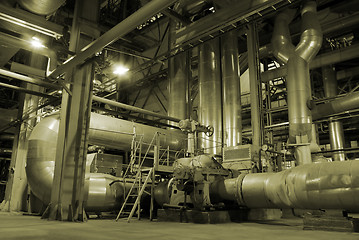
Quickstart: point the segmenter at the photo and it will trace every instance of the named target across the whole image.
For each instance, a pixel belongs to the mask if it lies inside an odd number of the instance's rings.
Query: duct
[[[324,88],[325,97],[333,97],[337,96],[338,92],[338,88],[337,84],[336,73],[332,66],[322,67],[323,84]],[[331,150],[336,150],[345,148],[344,147],[344,135],[343,126],[341,122],[337,120],[336,121],[330,120],[329,127],[329,131]],[[336,152],[332,156],[334,161],[345,161],[345,156],[344,152]]]
[[[220,55],[219,44],[219,39],[217,38],[200,45],[199,50],[199,123],[205,126],[211,125],[214,129],[213,137],[207,138],[205,134],[201,133],[202,138],[201,140],[202,148],[204,148],[205,153],[221,154],[222,136],[222,120],[221,87],[220,64],[219,53]]]
[[[187,59],[187,52],[183,52],[169,59],[169,84],[168,115],[180,119],[187,119],[189,114],[188,113],[188,81],[189,67]]]
[[[26,171],[29,185],[34,195],[40,199],[45,204],[49,204],[51,197],[51,191],[54,172],[57,138],[60,119],[58,113],[45,118],[35,126],[29,139],[29,144],[27,156],[27,162]],[[180,150],[184,145],[186,141],[181,141],[184,136],[183,134],[177,134],[172,131],[151,127],[101,115],[92,113],[91,117],[89,133],[89,143],[108,146],[118,149],[129,150],[131,146],[133,130],[135,127],[137,136],[143,134],[144,137],[143,142],[150,142],[153,136],[156,132],[160,132],[160,138],[161,146],[165,147],[170,146],[170,149]],[[124,191],[120,190],[124,188],[123,183],[109,184],[118,178],[105,174],[98,174],[90,173],[86,175],[86,181],[85,186],[88,190],[86,195],[87,197],[87,204],[85,209],[90,210],[102,209],[104,211],[109,208],[117,206],[118,202]]]
[[[340,209],[352,212],[359,212],[359,176],[358,178],[359,165],[358,161],[346,161],[344,162],[332,162],[309,164],[300,166],[277,173],[261,173],[242,175],[235,179],[228,179],[217,182],[211,189],[214,194],[218,194],[222,199],[231,200],[235,200],[241,205],[250,208],[286,208],[309,209],[317,210],[320,209]]]
[[[234,146],[241,144],[242,140],[241,109],[240,86],[239,82],[240,78],[239,75],[238,50],[238,46],[237,31],[231,31],[225,35],[221,38],[222,68],[222,81],[223,103],[223,130],[224,134],[223,139],[225,146],[229,147]]]
[[[111,29],[85,47],[77,54],[68,60],[62,65],[57,68],[49,74],[49,77],[56,78],[65,72],[77,65],[80,64],[88,58],[108,45],[114,42],[128,33],[144,22],[149,19],[154,15],[176,2],[178,0],[153,0],[138,10]]]
[[[311,98],[311,88],[308,63],[313,59],[320,49],[322,41],[322,35],[319,22],[316,16],[316,2],[310,1],[305,4],[301,11],[302,19],[302,32],[300,41],[296,47],[292,45],[289,32],[288,25],[294,15],[293,10],[288,9],[278,15],[276,19],[272,41],[274,56],[279,60],[287,64],[288,75],[287,79],[288,103],[289,135],[289,142],[299,144],[296,148],[296,152],[298,163],[308,163],[310,158],[310,148],[308,144],[311,140],[312,119],[310,106]]]
[[[330,102],[318,105],[312,110],[313,119],[315,120],[327,117],[331,115],[359,108],[359,92],[357,91],[358,92],[353,92],[348,94],[344,97],[331,101]]]
[[[53,13],[67,1],[65,0],[17,0],[21,7],[33,13],[40,15],[48,15]]]
[[[330,52],[321,54],[316,57],[309,65],[309,69],[313,69],[333,64],[345,61],[348,61],[359,57],[359,44],[353,44],[353,45],[340,49],[335,50]],[[270,80],[286,76],[287,74],[287,70],[285,66],[280,67],[274,70],[270,70],[263,73],[262,74],[262,82],[266,82]]]

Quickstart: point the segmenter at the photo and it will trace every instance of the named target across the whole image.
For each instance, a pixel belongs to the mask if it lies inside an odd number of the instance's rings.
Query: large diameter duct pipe
[[[59,115],[56,114],[45,118],[38,124],[35,127],[29,139],[29,144],[27,156],[27,162],[26,171],[29,185],[34,195],[40,199],[45,204],[49,204],[51,197],[51,191],[54,172],[57,139],[59,124]],[[89,133],[89,143],[108,146],[118,149],[129,150],[131,146],[133,129],[136,129],[136,134],[145,136],[143,141],[149,143],[156,132],[160,132],[161,146],[165,147],[170,146],[170,149],[180,150],[186,142],[181,139],[185,136],[181,133],[177,134],[172,131],[165,130],[134,123],[93,113],[92,112],[91,117]],[[121,183],[109,185],[113,180],[119,180],[112,176],[104,174],[95,174],[91,173],[86,175],[86,181],[85,185],[88,189],[87,194],[87,210],[100,209],[104,210],[117,206],[118,200],[122,195],[124,186]]]
[[[211,125],[214,129],[213,137],[207,137],[203,132],[201,142],[205,153],[220,154],[222,149],[221,147],[222,143],[222,107],[220,66],[220,59],[219,40],[217,38],[200,45],[199,50],[199,122],[205,126]]]
[[[331,150],[336,150],[343,149],[344,147],[344,135],[343,126],[341,122],[342,121],[334,120],[330,119],[329,126],[329,131]],[[338,93],[338,88],[337,84],[336,73],[332,66],[328,66],[322,68],[323,83],[325,96],[328,97],[333,97],[337,95]],[[345,156],[344,152],[336,152],[338,153],[333,153],[333,160],[336,161],[345,161]]]
[[[187,57],[188,52],[184,52],[179,54],[178,54],[169,60],[170,65],[169,68],[169,84],[168,115],[180,119],[188,119],[188,81],[189,67]]]
[[[359,161],[347,161],[343,162],[335,162],[308,164],[300,166],[277,173],[262,173],[242,175],[235,179],[220,180],[211,186],[212,194],[218,194],[222,199],[233,200],[237,201],[241,205],[250,208],[282,208],[315,209],[340,209],[355,212],[359,211],[359,177],[357,173],[359,172]]]
[[[298,164],[311,163],[309,142],[311,141],[312,117],[309,103],[311,102],[311,88],[308,63],[313,59],[320,49],[322,41],[322,35],[319,22],[316,16],[316,3],[311,1],[306,3],[301,11],[302,19],[302,32],[300,41],[296,47],[291,43],[288,25],[291,21],[294,15],[293,10],[288,9],[277,16],[274,31],[272,39],[273,51],[274,56],[280,61],[287,64],[288,71],[287,84],[288,98],[287,96],[288,108],[289,130],[289,141],[300,145],[296,147],[296,152]]]
[[[359,108],[359,91],[355,92],[353,92],[348,94],[344,97],[331,101],[327,103],[318,105],[314,108],[312,112],[314,121],[315,120],[320,119],[335,114]]]
[[[17,1],[21,6],[27,10],[36,14],[43,15],[48,15],[53,13],[67,1],[65,0],[17,0]]]
[[[241,107],[240,88],[239,80],[240,80],[239,74],[238,51],[238,46],[237,31],[232,31],[221,37],[222,69],[223,113],[223,130],[224,134],[223,139],[224,144],[228,147],[240,145],[242,141]]]

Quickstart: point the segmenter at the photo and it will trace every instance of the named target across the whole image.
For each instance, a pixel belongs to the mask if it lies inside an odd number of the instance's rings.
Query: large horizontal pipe
[[[57,138],[60,119],[58,113],[45,118],[39,123],[34,128],[28,142],[29,144],[27,156],[27,162],[26,171],[29,184],[34,195],[40,199],[44,204],[48,204],[50,201],[52,184],[54,172]],[[161,147],[165,148],[169,146],[170,150],[179,150],[185,147],[186,137],[182,132],[156,128],[119,119],[92,113],[91,116],[89,134],[89,143],[123,150],[130,150],[133,137],[135,132],[138,137],[143,136],[143,143],[148,143],[150,143],[155,134],[159,132]],[[118,178],[105,174],[100,175],[91,173],[86,175],[86,185],[89,189],[86,209],[90,209],[99,208],[99,202],[93,199],[103,199],[102,204],[107,203],[106,209],[115,207],[119,198],[123,192],[121,183],[113,184],[110,188],[109,183]],[[147,144],[142,145],[147,148]]]
[[[318,55],[309,65],[309,69],[313,69],[337,63],[354,59],[359,57],[359,44],[354,44],[350,46],[342,49],[334,50],[334,51]],[[270,70],[262,73],[261,76],[262,81],[265,82],[282,77],[285,77],[287,74],[287,69],[286,65],[281,67],[274,70]]]
[[[77,54],[73,57],[67,60],[64,64],[60,66],[50,73],[49,77],[56,78],[65,72],[69,70],[77,65],[82,63],[91,56],[105,47],[121,38],[154,15],[176,2],[178,0],[153,0],[138,10],[118,24],[107,32],[85,47]]]
[[[217,194],[223,199],[236,201],[241,205],[250,208],[287,208],[310,209],[339,209],[354,212],[359,212],[359,161],[346,161],[344,162],[332,162],[309,164],[300,166],[277,173],[259,173],[255,174],[241,175],[237,178],[218,181],[211,188],[212,192]]]
[[[97,96],[93,96],[93,101],[95,101],[110,105],[112,106],[121,108],[135,112],[141,113],[144,114],[151,116],[158,117],[162,119],[170,120],[171,121],[178,122],[182,120],[177,118],[164,115],[147,110],[133,106],[121,103],[111,100],[103,98]]]
[[[331,101],[327,103],[317,105],[312,111],[313,120],[315,120],[329,116],[335,114],[359,108],[359,91],[348,94],[344,97]]]

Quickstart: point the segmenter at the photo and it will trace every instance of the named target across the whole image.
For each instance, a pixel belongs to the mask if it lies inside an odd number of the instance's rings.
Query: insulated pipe
[[[287,80],[287,93],[289,128],[289,142],[297,144],[296,151],[298,164],[311,163],[309,142],[311,141],[312,118],[311,113],[311,88],[308,63],[313,59],[320,49],[322,41],[322,34],[319,22],[316,16],[316,3],[312,1],[308,1],[304,6],[301,12],[302,20],[302,32],[300,41],[295,48],[291,42],[288,25],[294,16],[293,11],[289,9],[279,14],[276,19],[272,41],[274,56],[279,60],[287,64],[288,75]]]
[[[35,127],[29,139],[29,144],[27,156],[27,162],[26,171],[29,185],[34,195],[40,199],[45,204],[49,204],[51,197],[51,191],[54,172],[57,138],[60,119],[58,113],[45,118],[39,123]],[[130,150],[134,129],[136,129],[136,134],[145,136],[143,141],[149,143],[156,132],[160,133],[161,146],[165,147],[170,146],[171,149],[178,150],[182,148],[186,142],[181,139],[185,136],[181,133],[177,134],[172,131],[161,129],[130,122],[123,120],[92,113],[91,117],[89,133],[89,143],[108,146],[118,149]],[[110,175],[90,173],[86,175],[86,181],[85,185],[88,190],[85,196],[88,196],[86,210],[102,208],[104,210],[117,206],[118,200],[122,195],[123,191],[119,191],[124,188],[121,182],[108,186],[112,181],[118,179]]]
[[[71,69],[77,65],[81,63],[103,48],[121,38],[134,29],[139,25],[143,23],[154,15],[176,2],[178,0],[153,0],[144,6],[122,21],[118,24],[85,47],[77,54],[71,58],[66,61],[52,72],[49,75],[49,77],[56,78],[65,72]]]
[[[53,13],[67,1],[65,0],[17,0],[17,1],[21,6],[22,7],[29,11],[39,15],[48,15]]]
[[[344,97],[331,101],[327,103],[317,105],[312,111],[313,119],[315,120],[319,119],[335,114],[351,110],[359,108],[359,91],[355,92],[353,92],[348,94]]]
[[[223,36],[221,39],[222,67],[222,79],[223,113],[223,130],[224,134],[223,139],[224,143],[227,147],[236,146],[242,143],[242,138],[241,107],[240,88],[240,84],[238,56],[238,46],[237,31],[231,31]]]
[[[345,148],[344,147],[344,136],[343,125],[341,121],[335,120],[331,120],[330,118],[329,127],[329,131],[331,150],[336,150]],[[337,84],[336,73],[332,66],[322,67],[323,84],[324,88],[325,97],[332,97],[337,96],[338,92],[338,88]],[[343,152],[335,152],[332,156],[334,161],[345,161],[345,153]]]
[[[219,41],[218,38],[211,40],[204,43],[199,46],[199,120],[200,124],[206,126],[210,125],[213,126],[214,130],[212,137],[207,137],[203,132],[201,142],[205,153],[220,154],[222,149],[221,147],[222,143],[222,120],[221,87],[220,64],[220,56]]]
[[[211,188],[212,194],[217,194],[223,199],[237,201],[239,205],[251,208],[287,208],[310,209],[340,209],[352,212],[359,212],[359,177],[357,173],[359,172],[359,161],[346,161],[344,162],[332,162],[309,164],[300,166],[276,173],[260,173],[244,175],[240,175],[239,178],[222,180],[212,184]]]
[[[168,116],[184,120],[185,119],[189,118],[188,113],[188,91],[189,67],[187,57],[188,52],[183,52],[169,59],[169,87],[168,110]]]

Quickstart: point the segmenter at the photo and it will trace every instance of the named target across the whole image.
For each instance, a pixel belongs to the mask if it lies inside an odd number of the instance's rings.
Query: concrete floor
[[[54,240],[58,239],[75,240],[84,239],[88,240],[95,239],[121,239],[126,240],[139,239],[143,240],[147,239],[166,240],[178,239],[195,240],[207,240],[214,239],[218,240],[231,239],[238,239],[249,240],[254,239],[267,240],[278,240],[311,239],[320,240],[359,239],[359,233],[336,232],[316,231],[306,231],[302,230],[302,223],[300,219],[280,221],[264,224],[250,222],[242,223],[214,224],[203,224],[160,222],[151,222],[147,220],[135,220],[128,224],[124,219],[117,222],[113,220],[94,219],[84,223],[79,223],[63,222],[43,220],[38,217],[7,213],[0,213],[0,240],[11,240],[49,239]]]

